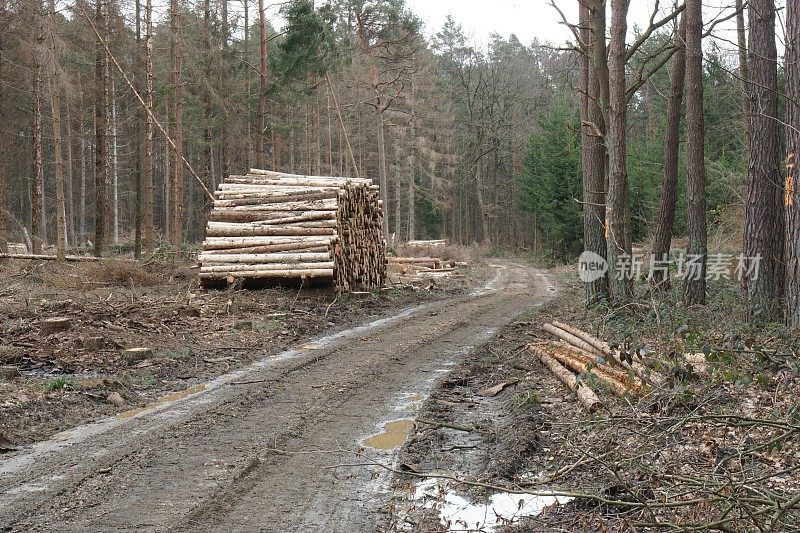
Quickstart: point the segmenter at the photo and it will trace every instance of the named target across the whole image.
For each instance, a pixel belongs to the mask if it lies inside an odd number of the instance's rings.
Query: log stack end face
[[[367,179],[303,176],[253,169],[245,176],[231,176],[220,184],[206,228],[206,237],[200,257],[200,280],[207,285],[234,280],[304,284],[310,281],[332,283],[342,292],[380,288],[386,280],[386,251],[382,228],[383,212],[377,188]]]

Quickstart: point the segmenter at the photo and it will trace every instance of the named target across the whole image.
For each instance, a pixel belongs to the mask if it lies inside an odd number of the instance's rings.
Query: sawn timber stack
[[[367,179],[294,175],[252,168],[247,175],[232,175],[219,185],[209,217],[200,260],[200,280],[205,285],[231,283],[236,280],[293,283],[323,282],[334,283],[339,291],[368,290],[382,287],[386,278],[386,248],[382,229],[383,211],[377,186]]]

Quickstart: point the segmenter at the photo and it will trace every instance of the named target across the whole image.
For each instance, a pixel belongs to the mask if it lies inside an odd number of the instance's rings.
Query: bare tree
[[[800,178],[800,162],[797,157],[800,152],[800,5],[796,2],[787,2],[786,27],[787,40],[786,53],[787,87],[787,124],[786,128],[787,148],[785,195],[784,203],[787,215],[786,250],[787,275],[786,280],[786,320],[789,325],[800,326],[800,192],[796,186]]]
[[[676,208],[679,166],[679,158],[680,126],[686,69],[686,53],[684,43],[686,35],[685,16],[681,20],[680,26],[676,39],[676,44],[679,48],[675,56],[668,103],[666,134],[660,203],[656,221],[652,254],[663,266],[669,257]],[[668,289],[670,285],[668,268],[658,268],[653,273],[653,284],[663,290]]]
[[[705,130],[703,95],[703,60],[702,41],[703,25],[701,0],[686,0],[686,52],[687,56],[685,96],[686,100],[687,132],[687,226],[688,242],[687,253],[694,267],[688,273],[684,290],[684,300],[687,305],[704,304],[706,296],[706,277],[707,243],[704,146]]]

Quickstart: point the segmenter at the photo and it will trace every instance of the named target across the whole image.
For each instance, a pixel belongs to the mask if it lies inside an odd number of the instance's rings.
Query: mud
[[[458,362],[488,341],[499,328],[549,295],[548,285],[537,271],[517,264],[501,263],[488,284],[472,294],[419,305],[386,318],[297,345],[202,384],[183,396],[162,398],[128,415],[116,416],[64,432],[53,438],[0,458],[0,529],[15,531],[343,531],[371,531],[378,528],[379,512],[390,492],[390,475],[373,463],[397,464],[397,449],[373,450],[362,444],[388,421],[409,417],[437,383]]]

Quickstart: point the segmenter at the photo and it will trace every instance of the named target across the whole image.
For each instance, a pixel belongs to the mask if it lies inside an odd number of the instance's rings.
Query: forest
[[[457,0],[168,0],[0,0],[0,529],[11,531],[340,531],[345,532],[492,531],[796,531],[800,522],[800,178],[800,0]],[[497,17],[522,16],[539,35],[510,33]],[[474,33],[477,15],[486,34]]]

